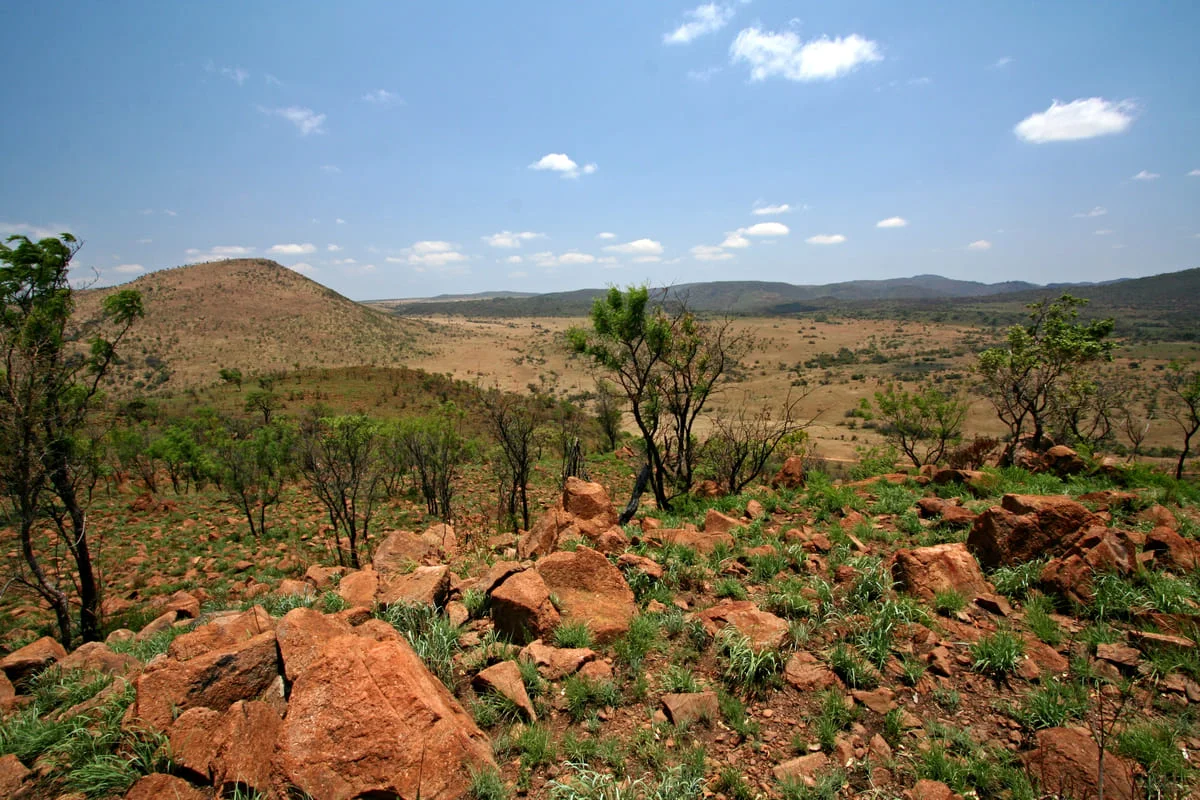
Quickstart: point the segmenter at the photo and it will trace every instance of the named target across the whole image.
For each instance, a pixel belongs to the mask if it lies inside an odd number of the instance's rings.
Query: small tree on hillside
[[[875,392],[873,405],[864,397],[861,402],[860,413],[865,419],[877,419],[881,424],[879,429],[886,439],[901,450],[912,462],[915,467],[938,463],[946,454],[948,449],[962,441],[962,429],[968,409],[967,401],[954,393],[941,390],[932,385],[924,385],[912,393],[894,383],[890,383],[883,390]]]
[[[468,455],[468,443],[460,431],[463,414],[453,403],[445,403],[436,415],[406,419],[401,425],[400,434],[408,451],[410,463],[416,471],[422,494],[426,502],[428,512],[448,524],[452,521],[452,504],[455,480],[461,463]]]
[[[1179,427],[1183,435],[1183,443],[1175,471],[1175,479],[1182,479],[1185,463],[1190,453],[1191,440],[1200,429],[1200,369],[1193,363],[1189,367],[1179,362],[1172,362],[1168,367],[1166,374],[1167,401],[1164,408],[1165,412]]]
[[[802,420],[797,416],[797,406],[811,391],[806,389],[800,396],[788,394],[776,413],[766,403],[755,410],[746,398],[734,414],[713,416],[715,431],[704,443],[704,459],[716,480],[728,494],[737,494],[762,474],[771,458],[782,445],[791,444],[790,450],[803,444],[807,436],[804,430],[814,419]]]
[[[214,446],[214,454],[222,488],[230,499],[246,516],[252,536],[258,538],[266,534],[266,509],[278,502],[285,482],[291,477],[295,462],[295,434],[290,426],[276,422],[253,428],[238,421],[227,421],[225,430]]]
[[[1001,463],[1011,464],[1022,434],[1031,427],[1033,449],[1040,449],[1044,446],[1051,407],[1061,386],[1083,365],[1110,360],[1114,344],[1106,339],[1113,331],[1113,321],[1109,319],[1083,323],[1077,322],[1078,308],[1088,301],[1063,294],[1058,300],[1030,304],[1030,324],[1010,327],[1006,345],[986,350],[979,355],[977,369],[982,379],[982,388],[1000,418],[1009,427],[1010,439]]]
[[[0,405],[0,490],[11,507],[19,552],[25,569],[10,577],[33,590],[54,610],[63,646],[70,648],[73,636],[73,606],[78,606],[79,632],[85,642],[100,639],[100,587],[93,560],[87,510],[95,441],[91,424],[101,397],[101,384],[115,362],[118,344],[144,312],[139,292],[121,289],[104,299],[102,324],[93,330],[110,329],[107,336],[97,332],[84,350],[78,326],[73,325],[74,298],[67,271],[79,245],[73,237],[66,233],[57,238],[45,238],[35,243],[22,236],[10,237],[0,248]],[[50,525],[53,541],[39,540],[39,530]],[[51,556],[62,548],[70,557],[63,562]]]
[[[490,431],[497,444],[500,470],[505,497],[505,511],[514,531],[529,528],[529,510],[527,490],[533,460],[535,438],[539,420],[534,403],[529,399],[494,389],[482,395],[484,410]]]
[[[240,369],[236,368],[221,368],[218,374],[220,379],[224,382],[235,386],[240,393],[243,382],[243,375]]]
[[[596,417],[605,441],[608,451],[615,450],[620,439],[622,414],[617,389],[611,382],[599,377],[596,381],[595,399]]]
[[[749,336],[735,331],[729,319],[710,321],[700,319],[682,298],[651,303],[649,289],[643,285],[622,291],[614,287],[595,301],[591,314],[592,330],[572,329],[567,336],[573,350],[609,372],[624,394],[643,443],[649,469],[648,478],[660,508],[669,509],[671,498],[690,491],[701,445],[694,433],[695,425],[711,397],[720,390],[753,344]]]

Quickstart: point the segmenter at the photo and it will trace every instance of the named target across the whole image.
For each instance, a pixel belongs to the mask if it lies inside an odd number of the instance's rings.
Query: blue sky
[[[358,300],[502,289],[544,291],[640,282],[753,279],[814,283],[932,273],[973,280],[1083,281],[1145,275],[1197,266],[1200,237],[1200,4],[1192,2],[730,2],[203,3],[114,1],[102,3],[21,2],[7,5],[0,96],[9,117],[0,130],[0,233],[73,232],[87,242],[77,262],[109,282],[212,257],[270,257]]]

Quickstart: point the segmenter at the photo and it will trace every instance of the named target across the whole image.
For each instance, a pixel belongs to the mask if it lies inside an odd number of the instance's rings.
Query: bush
[[[971,653],[975,670],[998,678],[1015,671],[1024,653],[1024,642],[1010,631],[1000,630],[993,634],[982,638],[971,647]]]

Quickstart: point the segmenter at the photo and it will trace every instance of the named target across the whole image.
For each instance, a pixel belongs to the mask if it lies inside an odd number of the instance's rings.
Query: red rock
[[[743,526],[740,521],[711,508],[707,511],[703,528],[706,533],[711,534],[729,534]]]
[[[0,796],[12,799],[29,796],[23,792],[30,788],[26,782],[32,773],[20,761],[15,754],[7,754],[0,757]]]
[[[227,649],[261,634],[275,631],[276,621],[260,606],[254,606],[252,609],[238,613],[229,613],[214,617],[212,621],[174,639],[169,646],[167,653],[172,658],[184,661],[217,650]]]
[[[1090,604],[1093,598],[1092,587],[1092,575],[1097,572],[1115,572],[1128,575],[1136,566],[1136,546],[1123,532],[1101,526],[1093,526],[1075,538],[1073,542],[1062,556],[1051,560],[1043,569],[1040,579],[1042,589],[1048,593],[1055,594],[1075,603]]]
[[[294,682],[312,662],[326,641],[335,637],[352,633],[353,629],[349,623],[338,617],[325,615],[310,608],[301,607],[289,611],[277,625],[276,634],[283,665],[284,673],[288,681]]]
[[[613,680],[614,674],[613,670],[610,664],[604,661],[598,659],[587,662],[579,669],[578,674],[583,678],[594,683]]]
[[[978,515],[961,505],[957,498],[952,500],[935,497],[924,497],[917,500],[917,505],[923,518],[940,517],[943,523],[954,526],[974,524]]]
[[[706,479],[699,482],[694,485],[690,492],[693,496],[710,499],[723,496],[725,493],[723,489],[717,482],[710,479]]]
[[[576,673],[585,664],[596,659],[598,655],[595,651],[588,648],[559,648],[547,646],[537,639],[521,650],[520,658],[531,661],[537,666],[539,674],[548,680],[557,680]]]
[[[968,536],[967,546],[985,569],[1022,563],[1033,559],[1063,553],[1080,530],[1102,523],[1100,519],[1078,503],[1065,497],[1049,496],[1011,495],[1004,496],[1001,506],[988,509],[978,517]]]
[[[381,575],[403,573],[418,565],[426,563],[426,558],[435,557],[436,547],[420,535],[407,530],[397,530],[388,532],[381,542],[376,546],[371,565],[374,570]]]
[[[274,764],[284,781],[321,800],[395,796],[450,800],[467,795],[471,771],[494,766],[489,739],[402,639],[377,642],[358,636],[344,636],[331,639],[293,686]]]
[[[757,499],[752,499],[747,503],[745,515],[752,520],[758,520],[766,517],[767,513],[762,504]]]
[[[0,713],[11,706],[16,696],[15,688],[12,683],[2,671],[0,671]]]
[[[312,565],[306,571],[304,576],[305,580],[311,583],[319,590],[323,590],[332,588],[336,579],[343,575],[346,571],[344,567],[327,567],[319,565]]]
[[[603,486],[571,477],[567,482],[560,502],[540,517],[528,533],[518,541],[518,555],[522,558],[534,558],[547,555],[559,547],[560,542],[575,539],[585,541],[602,552],[621,552],[628,543],[622,528],[618,524],[618,516]]]
[[[1183,572],[1189,572],[1200,568],[1200,544],[1194,540],[1186,539],[1169,527],[1155,527],[1147,536],[1144,546],[1145,551],[1154,553],[1156,563],[1165,568]]]
[[[1007,617],[1012,615],[1013,611],[1010,602],[1002,595],[991,593],[982,593],[975,597],[975,604],[979,607],[988,612],[1000,616]]]
[[[266,795],[272,784],[272,761],[282,725],[280,717],[268,704],[257,701],[239,701],[230,706],[222,717],[215,735],[218,745],[212,759],[212,781],[220,796],[231,793],[235,787],[241,787],[246,795],[258,792]]]
[[[515,661],[505,660],[491,666],[478,673],[473,681],[477,691],[493,691],[510,700],[522,713],[527,721],[536,722],[537,716],[522,679],[520,669]]]
[[[503,581],[491,594],[491,613],[496,628],[517,642],[531,641],[549,634],[557,627],[562,618],[550,600],[550,591],[538,570],[531,569],[514,574]]]
[[[731,534],[702,532],[685,528],[683,529],[658,529],[647,531],[645,537],[648,542],[660,545],[674,545],[691,548],[702,554],[710,554],[718,545],[723,546],[732,551],[735,545],[735,540]]]
[[[956,591],[969,598],[982,594],[991,593],[993,589],[984,576],[975,558],[963,543],[948,543],[932,546],[896,551],[891,568],[892,576],[901,588],[926,601],[932,601],[937,593],[951,590]]]
[[[586,622],[596,642],[602,644],[610,642],[627,632],[631,621],[637,610],[633,594],[620,571],[600,553],[587,547],[581,546],[572,552],[560,551],[541,559],[535,567],[551,593],[555,595],[565,620]]]
[[[821,774],[831,768],[830,760],[823,752],[817,752],[791,759],[775,766],[773,770],[774,777],[779,781],[789,780],[809,783]]]
[[[771,480],[771,487],[793,489],[804,486],[806,479],[803,458],[796,456],[790,456],[784,463],[780,469]]]
[[[177,612],[177,618],[183,618],[194,619],[199,617],[201,604],[199,599],[187,592],[182,590],[176,592],[172,595],[168,599],[164,607],[167,611],[173,610]]]
[[[0,668],[11,682],[19,686],[53,664],[65,658],[67,654],[62,645],[51,637],[42,637],[0,659]]]
[[[310,598],[315,597],[316,593],[315,587],[310,582],[291,579],[283,579],[273,594],[277,596],[284,597],[297,597]]]
[[[886,763],[891,760],[893,753],[892,749],[882,735],[877,733],[872,738],[868,746],[870,758],[877,763]]]
[[[1166,646],[1184,649],[1193,649],[1196,645],[1192,639],[1182,636],[1156,633],[1131,629],[1127,631],[1128,637],[1137,643],[1144,644],[1154,647],[1162,647]]]
[[[910,800],[962,800],[961,796],[957,794],[948,786],[942,782],[923,779],[917,782],[912,789],[905,793],[906,797]]]
[[[618,564],[623,566],[641,571],[649,577],[657,580],[662,578],[664,574],[663,567],[654,560],[644,556],[640,556],[633,553],[622,553],[618,559]]]
[[[754,650],[777,649],[782,646],[788,632],[788,622],[770,613],[761,610],[751,601],[736,601],[724,600],[718,604],[701,612],[696,615],[710,635],[716,635],[722,628],[731,627],[739,634],[747,638]]]
[[[952,483],[961,483],[969,489],[977,496],[985,496],[991,493],[991,488],[995,485],[996,479],[984,472],[978,470],[956,469],[938,469],[933,475],[931,481],[936,485],[944,485]]]
[[[406,574],[394,574],[382,576],[377,590],[376,599],[381,605],[388,606],[398,604],[415,604],[442,607],[448,599],[450,587],[450,572],[448,567],[444,565],[419,567]]]
[[[1079,728],[1051,728],[1036,732],[1035,748],[1022,756],[1030,775],[1037,780],[1043,792],[1050,792],[1075,797],[1093,797],[1097,795],[1097,780],[1099,757],[1099,748],[1087,730]],[[1106,752],[1103,769],[1105,797],[1111,800],[1132,800],[1136,796],[1134,783],[1135,763]]]
[[[851,693],[854,699],[875,713],[881,715],[885,715],[896,707],[895,699],[896,695],[894,691],[884,686],[873,690],[856,690]]]
[[[1041,462],[1042,468],[1062,477],[1078,474],[1086,470],[1087,466],[1085,461],[1072,449],[1064,445],[1055,445],[1042,454]]]
[[[525,567],[517,561],[497,561],[483,575],[479,577],[474,588],[489,596],[492,590],[513,574],[522,571]]]
[[[354,606],[373,607],[379,584],[379,574],[373,569],[365,569],[348,573],[342,577],[337,587],[337,594],[349,605]]]
[[[937,646],[930,651],[926,656],[926,660],[933,672],[944,677],[951,677],[956,670],[955,662],[948,649],[944,646]]]
[[[156,773],[140,778],[124,797],[124,800],[204,800],[206,796],[182,779],[171,775]]]
[[[703,692],[666,694],[662,696],[661,701],[662,707],[670,722],[675,725],[689,725],[699,722],[712,722],[720,719],[720,713],[717,695],[713,690]]]
[[[1122,667],[1132,669],[1137,667],[1141,659],[1141,654],[1137,649],[1115,644],[1102,644],[1096,646],[1096,657]]]
[[[1141,500],[1136,493],[1113,490],[1101,490],[1095,492],[1091,492],[1081,495],[1077,498],[1080,502],[1094,505],[1100,510],[1130,510]]]
[[[90,642],[82,645],[61,661],[58,666],[65,672],[73,670],[81,670],[117,676],[135,672],[141,668],[141,662],[131,655],[114,653],[107,645],[97,642]]]
[[[186,661],[169,658],[148,668],[135,681],[137,695],[126,716],[128,722],[141,724],[158,731],[167,730],[177,712],[201,705],[223,712],[236,701],[256,698],[270,685],[279,673],[278,649],[274,633],[268,632],[240,642],[229,648],[212,651]]]
[[[601,519],[609,525],[617,525],[618,515],[604,487],[598,483],[584,481],[576,477],[568,477],[564,487],[562,502],[564,510],[581,518],[590,520]]]
[[[823,664],[814,656],[806,651],[796,651],[790,658],[785,666],[783,676],[788,683],[802,692],[817,692],[833,686],[841,686],[841,682],[835,673]]]
[[[1168,509],[1158,504],[1154,504],[1138,513],[1135,517],[1135,521],[1149,523],[1153,528],[1163,527],[1173,530],[1178,530],[1178,521],[1174,514]]]
[[[185,711],[171,724],[167,734],[175,770],[182,776],[199,783],[209,783],[212,779],[212,763],[220,743],[215,734],[222,718],[222,713],[206,707],[194,707]]]
[[[172,627],[178,619],[178,612],[174,610],[169,610],[159,616],[146,625],[135,635],[134,640],[138,642],[145,641],[158,634]]]

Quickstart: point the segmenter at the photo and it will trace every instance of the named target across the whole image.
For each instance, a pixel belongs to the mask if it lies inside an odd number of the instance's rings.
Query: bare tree
[[[800,402],[812,392],[806,388],[800,395],[794,397],[790,391],[775,413],[768,403],[754,409],[747,394],[735,414],[727,416],[713,416],[715,431],[704,444],[704,458],[714,473],[719,484],[730,494],[736,494],[761,475],[776,449],[786,441],[804,436],[803,432],[817,417],[801,421],[797,416],[797,409]]]

